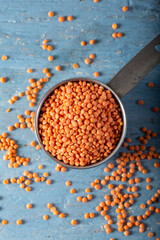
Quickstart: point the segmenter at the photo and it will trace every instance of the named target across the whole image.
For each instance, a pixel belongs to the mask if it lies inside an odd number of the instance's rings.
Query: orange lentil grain
[[[73,19],[73,17],[72,16],[68,16],[67,19],[68,21],[72,21]]]
[[[40,181],[43,182],[45,181],[45,177],[40,177]]]
[[[112,232],[111,228],[107,228],[106,231],[106,233],[110,234]],[[95,1],[96,0],[94,0],[94,1]]]
[[[124,12],[128,11],[128,7],[127,6],[123,6],[122,9],[123,13]]]
[[[77,220],[73,219],[71,222],[72,225],[77,225]]]
[[[150,232],[148,233],[148,237],[153,237],[154,235],[154,233]]]
[[[149,209],[150,211],[154,211],[155,209],[155,207],[154,206],[150,206]]]
[[[53,214],[56,210],[57,211],[56,207],[51,207],[50,210]]]
[[[90,59],[94,59],[95,58],[95,54],[90,54],[89,57]]]
[[[89,193],[90,191],[89,187],[88,189],[87,187],[85,190],[86,193]]]
[[[36,143],[37,142],[34,141],[30,142],[30,146],[33,147],[37,146],[36,145]]]
[[[155,197],[158,198],[160,195],[159,193],[155,193]]]
[[[35,106],[34,102],[30,102],[29,105],[30,107],[34,107]]]
[[[96,184],[95,187],[96,190],[100,190],[101,189],[101,185],[100,184]]]
[[[20,124],[19,123],[15,123],[14,126],[15,128],[19,128],[20,126]]]
[[[117,34],[118,39],[119,37],[120,39],[123,35],[123,33],[119,32]]]
[[[111,189],[113,188],[113,184],[108,184],[108,188]]]
[[[66,172],[67,168],[66,170],[66,167],[61,167],[61,172]]]
[[[112,33],[112,37],[114,38],[117,38],[117,33]]]
[[[5,83],[6,82],[6,78],[5,77],[1,77],[0,80],[1,83]]]
[[[75,192],[76,194],[76,189],[72,188],[71,190],[70,188],[70,193],[74,194]]]
[[[33,69],[29,68],[27,69],[27,73],[32,73],[33,71]]]
[[[10,108],[6,110],[6,112],[10,112],[11,110],[11,108]]]
[[[157,163],[154,163],[154,167],[157,168],[159,168],[160,167],[160,163],[159,162],[155,162]]]
[[[54,12],[53,11],[49,11],[48,14],[49,17],[53,17],[54,16]],[[46,43],[46,42],[45,41],[45,43]]]
[[[89,58],[86,58],[84,61],[85,64],[90,64],[90,62],[91,62]]]
[[[95,179],[94,182],[96,183],[100,183],[100,180],[99,179]]]
[[[101,216],[105,216],[106,215],[106,211],[103,210],[100,212]]]
[[[89,219],[90,218],[90,214],[89,213],[85,213],[84,216],[85,219]]]
[[[13,131],[14,129],[14,127],[12,126],[8,126],[8,131]]]
[[[48,68],[44,68],[43,71],[43,73],[48,73],[49,69],[48,71]]]
[[[156,197],[152,197],[151,199],[153,203],[154,202],[156,201]]]
[[[93,39],[92,38],[89,42],[90,46],[91,45],[95,44],[95,40]]]
[[[71,182],[70,181],[66,181],[65,185],[68,187],[71,186]]]
[[[65,218],[67,216],[63,213],[60,213],[59,216],[61,218]]]
[[[152,137],[156,137],[157,135],[157,133],[156,132],[152,132],[151,135]]]
[[[41,148],[41,147],[38,143],[36,146],[36,150],[40,150]]]
[[[49,173],[48,172],[44,172],[43,175],[44,177],[48,177],[49,175]]]
[[[5,219],[3,220],[2,221],[2,225],[7,225],[8,223],[9,222]]]
[[[86,41],[81,41],[81,46],[85,46],[86,45]]]
[[[53,59],[53,56],[48,56],[48,61],[53,61],[54,57]]]
[[[32,208],[32,204],[29,203],[26,205],[27,209],[31,209]]]
[[[11,99],[10,99],[7,101],[11,104],[14,104],[14,101]]]
[[[144,101],[143,100],[139,100],[138,103],[139,105],[143,105],[144,103]]]
[[[39,165],[38,167],[40,170],[43,169],[43,165]]]
[[[4,179],[3,182],[3,184],[7,185],[9,183],[8,179]]]
[[[106,185],[107,184],[107,180],[103,179],[101,181],[101,185]]]
[[[109,163],[108,166],[108,168],[113,169],[114,168],[114,164],[113,163]]]
[[[81,202],[82,201],[82,197],[80,196],[78,196],[77,199],[78,202]]]
[[[95,216],[95,214],[94,213],[90,213],[90,218],[94,218]]]
[[[60,16],[58,19],[59,22],[64,22],[64,20],[65,20],[63,16]]]
[[[20,219],[19,219],[16,221],[17,225],[21,225],[22,224],[22,220]]]
[[[158,215],[160,212],[160,208],[156,208],[155,211]]]
[[[25,188],[25,185],[22,183],[19,185],[21,189]]]
[[[150,88],[154,87],[154,83],[153,82],[149,82],[148,84],[148,88],[149,86]]]
[[[46,220],[48,220],[49,216],[48,218],[48,215],[43,215],[43,219]]]
[[[43,44],[42,47],[44,50],[47,50],[48,46],[45,44]]]
[[[16,179],[15,178],[11,178],[10,181],[12,183],[16,183]]]
[[[52,51],[53,50],[53,46],[49,45],[48,44],[47,49],[48,51]]]
[[[124,231],[124,235],[126,236],[129,236],[129,231]]]
[[[30,184],[30,180],[28,178],[26,181],[25,179],[25,184],[28,185]],[[28,176],[28,175],[27,174],[27,176]]]
[[[98,212],[102,210],[102,207],[98,206],[96,207],[96,211],[98,211]]]
[[[94,77],[99,77],[99,72],[94,72]]]
[[[109,172],[111,170],[107,167],[105,167],[104,170],[104,172]]]
[[[50,185],[51,184],[51,180],[49,179],[47,179],[46,182],[47,185]]]
[[[56,66],[55,70],[56,68],[56,71],[60,71],[61,70],[61,66]]]
[[[4,55],[1,57],[2,61],[5,61],[9,58],[5,55]]]
[[[29,186],[28,185],[25,189],[27,193],[28,192],[31,191],[31,187]]]
[[[147,169],[143,169],[142,172],[143,174],[147,174],[148,172],[148,170]]]
[[[78,63],[74,63],[73,66],[74,70],[75,69],[79,68],[79,64]]]
[[[147,190],[151,190],[152,188],[152,186],[151,185],[147,185],[146,188]]]
[[[47,41],[49,40],[45,39],[43,40],[43,44],[45,44],[49,42]]]
[[[83,197],[82,200],[83,203],[89,202],[88,201],[87,197]]]
[[[94,197],[90,194],[88,194],[87,197],[88,200],[90,200]]]
[[[159,112],[159,108],[157,107],[153,107],[153,112]]]
[[[115,23],[112,24],[112,29],[117,29],[118,27],[119,26]]]
[[[54,215],[59,215],[59,213],[56,209],[54,212]]]

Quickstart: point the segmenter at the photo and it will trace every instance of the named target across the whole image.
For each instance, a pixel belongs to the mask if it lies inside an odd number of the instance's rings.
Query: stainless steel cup
[[[160,63],[160,53],[156,50],[156,46],[160,44],[160,35],[159,35],[154,39],[146,46],[130,61],[123,67],[107,85],[97,80],[90,78],[81,77],[77,78],[73,78],[62,81],[51,88],[45,94],[39,103],[37,108],[35,122],[35,129],[37,138],[40,145],[45,150],[40,137],[38,126],[38,121],[41,109],[45,101],[53,91],[68,82],[80,81],[80,80],[88,82],[95,83],[102,86],[106,89],[111,91],[118,103],[120,107],[122,115],[123,122],[123,126],[122,130],[121,137],[116,147],[109,156],[97,162],[83,167],[79,166],[73,166],[66,164],[54,157],[47,151],[45,151],[51,159],[55,160],[56,162],[72,168],[78,169],[82,169],[91,168],[99,165],[105,162],[111,158],[118,150],[123,142],[124,138],[126,134],[127,123],[125,111],[122,103],[120,99],[130,91],[134,87],[154,68]]]

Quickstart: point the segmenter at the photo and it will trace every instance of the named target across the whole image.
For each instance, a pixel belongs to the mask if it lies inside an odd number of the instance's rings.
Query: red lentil
[[[5,83],[6,82],[6,78],[5,77],[1,77],[0,80],[1,83]]]
[[[54,12],[50,11],[49,10],[48,15],[49,17],[53,17],[54,16]]]
[[[17,225],[21,225],[22,224],[22,220],[19,219],[16,221]]]
[[[86,41],[81,41],[81,46],[85,46],[86,45]]]
[[[70,181],[66,181],[65,185],[68,187],[71,186],[71,182]]]
[[[71,222],[72,225],[77,225],[77,220],[73,219]]]
[[[117,29],[118,27],[119,26],[115,23],[112,24],[112,29]]]
[[[48,218],[48,215],[43,215],[43,219],[46,220],[48,220],[49,216]]]
[[[65,20],[63,16],[60,16],[58,19],[59,22],[64,22],[64,20]]]
[[[91,39],[89,42],[89,44],[93,45],[94,43],[95,45],[95,40]]]
[[[73,17],[72,16],[68,16],[67,19],[68,21],[72,21],[73,19]]]
[[[128,7],[127,6],[123,6],[122,9],[123,13],[124,12],[128,11]]]

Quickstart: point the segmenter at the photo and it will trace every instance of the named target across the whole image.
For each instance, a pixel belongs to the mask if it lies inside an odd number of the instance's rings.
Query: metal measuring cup
[[[123,105],[120,99],[125,95],[133,88],[152,70],[160,63],[160,52],[156,51],[156,46],[160,44],[160,35],[159,35],[154,39],[146,46],[133,58],[115,75],[107,85],[97,80],[90,78],[80,77],[76,78],[72,78],[62,81],[51,88],[45,94],[40,101],[37,108],[35,119],[35,130],[38,141],[42,148],[47,154],[50,158],[63,165],[67,167],[78,169],[83,169],[95,167],[105,162],[111,158],[118,150],[122,144],[124,140],[126,133],[127,124],[126,115]],[[69,82],[81,81],[79,80],[98,84],[104,87],[104,89],[110,90],[117,101],[120,107],[123,121],[123,126],[120,140],[115,148],[110,154],[110,155],[103,159],[95,163],[85,166],[72,166],[63,162],[52,156],[51,152],[46,151],[40,137],[38,125],[39,117],[42,107],[45,101],[54,90]]]

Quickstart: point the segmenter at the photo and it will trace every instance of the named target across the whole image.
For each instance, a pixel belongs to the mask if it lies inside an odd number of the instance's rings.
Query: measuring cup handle
[[[108,84],[108,86],[112,88],[117,94],[117,95],[121,98],[125,95],[141,81],[144,77],[160,63],[160,52],[159,52],[155,49],[156,45],[160,44],[160,34],[154,39],[146,46],[133,58],[114,76]]]

